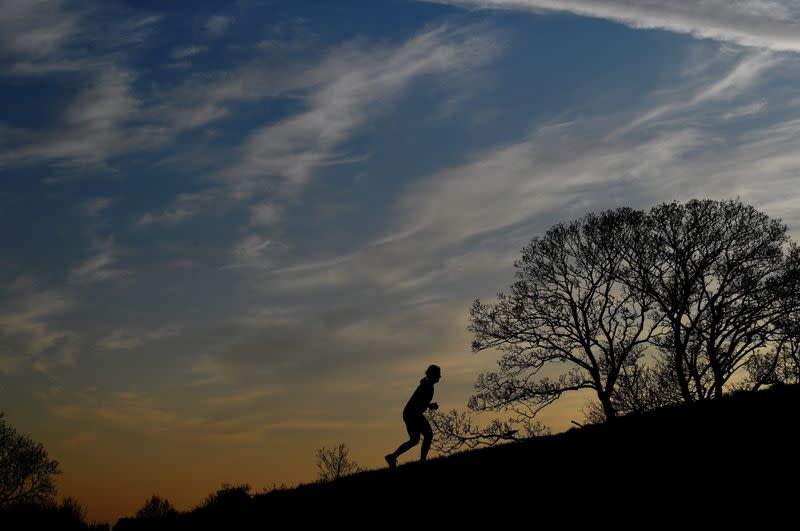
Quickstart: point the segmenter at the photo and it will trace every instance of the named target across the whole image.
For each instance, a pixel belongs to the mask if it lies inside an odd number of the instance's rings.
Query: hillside
[[[611,425],[596,425],[573,429],[568,432],[401,466],[393,471],[386,469],[363,472],[329,484],[314,484],[248,497],[234,495],[212,507],[183,514],[163,526],[170,529],[263,529],[269,527],[304,527],[337,523],[350,527],[463,526],[467,528],[537,526],[551,523],[616,521],[614,525],[635,526],[634,514],[687,525],[776,518],[793,513],[797,502],[798,410],[800,387],[786,386],[754,393],[735,394],[714,402],[668,408],[643,415],[623,418]],[[156,528],[123,518],[114,529],[121,530]]]

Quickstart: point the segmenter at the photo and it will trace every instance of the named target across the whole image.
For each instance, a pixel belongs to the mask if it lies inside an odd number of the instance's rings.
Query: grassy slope
[[[611,425],[589,426],[554,435],[401,466],[393,471],[387,469],[363,472],[326,485],[314,484],[223,503],[215,509],[181,515],[177,521],[170,522],[169,529],[244,529],[330,527],[386,528],[432,526],[487,528],[594,525],[636,528],[665,528],[668,522],[692,529],[704,523],[712,528],[764,519],[782,519],[784,513],[795,520],[798,499],[798,411],[800,387],[790,386],[759,392],[729,396],[723,400],[626,417]],[[116,529],[143,529],[122,520]]]

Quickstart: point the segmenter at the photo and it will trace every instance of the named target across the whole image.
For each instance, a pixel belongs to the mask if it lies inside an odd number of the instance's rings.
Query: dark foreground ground
[[[713,402],[665,409],[638,416],[625,417],[612,424],[589,426],[558,434],[398,467],[364,472],[327,484],[314,484],[253,496],[232,496],[202,510],[197,509],[160,523],[123,519],[113,528],[120,531],[147,529],[228,529],[233,530],[331,528],[401,529],[406,528],[524,529],[582,527],[644,529],[796,528],[800,506],[798,426],[799,386],[785,386],[755,393],[735,394]]]

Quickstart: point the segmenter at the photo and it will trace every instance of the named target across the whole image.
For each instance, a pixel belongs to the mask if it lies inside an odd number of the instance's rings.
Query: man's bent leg
[[[421,461],[425,461],[427,457],[432,441],[432,429],[427,419],[423,418],[424,425],[422,425],[422,435],[424,438],[422,443],[421,452]]]

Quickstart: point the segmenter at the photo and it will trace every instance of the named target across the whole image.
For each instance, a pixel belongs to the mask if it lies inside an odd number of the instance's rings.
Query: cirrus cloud
[[[582,16],[606,19],[643,29],[660,29],[744,45],[783,51],[800,51],[800,19],[796,2],[767,0],[674,0],[667,2],[648,0],[431,0],[437,3],[448,4],[472,8],[523,10],[541,13],[566,12]]]

